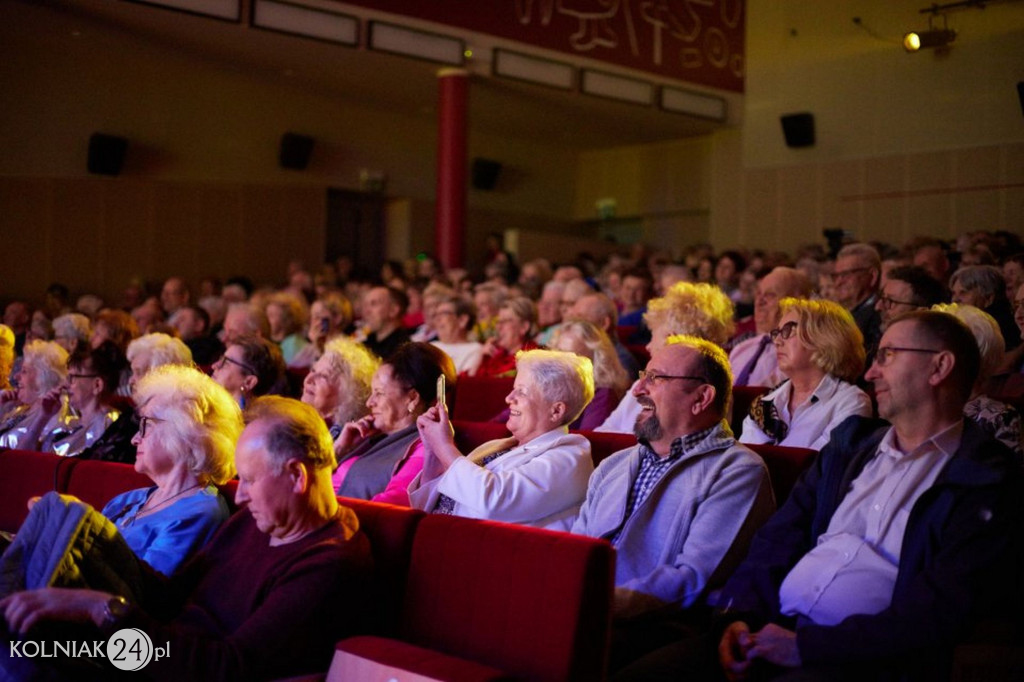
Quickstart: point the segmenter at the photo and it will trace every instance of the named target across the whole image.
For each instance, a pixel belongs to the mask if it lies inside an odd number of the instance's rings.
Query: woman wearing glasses
[[[243,427],[241,410],[226,390],[198,370],[181,366],[166,366],[151,371],[137,385],[134,398],[138,407],[139,429],[132,441],[137,449],[135,469],[151,478],[155,485],[124,493],[112,499],[101,512],[115,524],[130,548],[156,570],[169,575],[192,553],[200,548],[229,514],[228,505],[216,489],[235,475],[234,449]]]
[[[228,345],[223,355],[213,366],[212,378],[227,390],[243,409],[250,398],[257,397],[273,392],[283,385],[285,366],[281,351],[276,344],[256,335],[244,335],[237,338]]]
[[[781,317],[779,327],[771,331],[780,370],[786,379],[782,384],[754,403],[743,424],[741,442],[755,444],[761,443],[819,449],[827,442],[834,427],[852,415],[871,416],[872,408],[869,396],[851,383],[863,372],[865,361],[863,337],[850,313],[840,305],[830,301],[787,298],[780,302]]]

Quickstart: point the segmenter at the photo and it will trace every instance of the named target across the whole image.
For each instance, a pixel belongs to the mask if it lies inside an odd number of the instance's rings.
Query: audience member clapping
[[[371,414],[345,425],[334,444],[339,465],[333,476],[334,484],[339,495],[409,506],[407,487],[422,468],[424,459],[423,447],[418,438],[416,419],[437,400],[437,380],[443,373],[447,383],[454,384],[456,374],[451,359],[435,346],[425,343],[410,342],[402,346],[378,367],[372,381],[372,391],[366,404]]]
[[[284,383],[285,365],[279,348],[270,340],[254,335],[242,335],[229,344],[221,357],[213,366],[213,379],[227,390],[243,409],[252,398],[275,392],[280,392],[285,388]]]
[[[786,298],[780,304],[782,315],[778,326],[771,334],[776,350],[779,367],[786,379],[780,386],[753,403],[750,415],[745,418],[739,441],[746,443],[762,443],[819,449],[828,442],[833,428],[852,415],[868,417],[872,414],[871,400],[866,393],[852,384],[863,371],[865,360],[863,338],[850,313],[838,304],[830,301]]]
[[[517,523],[559,530],[569,530],[585,495],[589,477],[593,470],[589,442],[581,436],[568,433],[568,426],[582,412],[593,396],[593,371],[589,360],[574,354],[555,351],[533,350],[518,354],[518,369],[513,389],[505,401],[511,406],[507,426],[513,437],[486,443],[464,458],[456,448],[447,409],[443,403],[433,406],[416,421],[426,449],[422,474],[408,487],[412,507],[432,512]]]

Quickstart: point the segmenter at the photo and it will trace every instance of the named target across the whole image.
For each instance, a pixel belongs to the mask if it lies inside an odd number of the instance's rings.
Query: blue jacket
[[[823,626],[803,622],[796,628],[798,648],[804,665],[839,665],[860,662],[885,670],[914,674],[910,667],[930,666],[947,667],[953,644],[964,636],[990,606],[988,589],[1014,588],[1018,583],[1008,577],[1019,568],[1009,555],[1015,527],[1020,525],[1022,492],[1021,477],[1008,448],[987,436],[974,422],[966,420],[960,446],[936,481],[914,504],[905,531],[891,606],[877,614],[850,616],[836,626]],[[779,613],[779,587],[793,566],[816,545],[853,481],[875,453],[890,424],[881,420],[853,416],[838,426],[810,469],[800,478],[787,502],[755,536],[749,555],[724,588],[721,603],[729,608],[729,620],[744,620],[755,630],[772,621],[792,629],[794,620]]]

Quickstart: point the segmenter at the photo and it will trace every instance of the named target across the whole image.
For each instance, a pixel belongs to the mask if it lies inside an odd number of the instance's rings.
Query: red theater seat
[[[761,456],[765,462],[769,472],[777,506],[781,506],[788,496],[798,478],[811,464],[817,454],[817,450],[764,444],[747,444],[750,448]]]
[[[149,477],[136,471],[132,465],[110,462],[87,460],[74,460],[69,462],[73,466],[64,492],[74,496],[91,505],[99,511],[116,495],[134,489],[149,487],[155,484]]]
[[[610,628],[610,609],[614,572],[614,550],[605,541],[540,529],[441,515],[426,516],[417,528],[400,635],[403,641],[506,671],[516,678],[543,681],[587,681],[603,679]]]
[[[577,431],[590,441],[592,459],[595,467],[602,461],[610,455],[621,450],[635,446],[637,442],[636,437],[631,434],[612,433],[592,431]]]
[[[510,437],[510,433],[504,423],[490,422],[478,422],[462,420],[452,420],[456,446],[462,454],[468,454],[481,444],[493,440]]]
[[[0,450],[0,530],[13,533],[20,527],[28,513],[27,502],[31,497],[40,496],[51,491],[62,491],[66,484],[66,477],[72,461],[52,454],[20,450]]]
[[[454,400],[451,411],[452,419],[482,422],[489,420],[503,411],[506,407],[505,398],[511,391],[514,379],[510,377],[494,378],[460,377],[454,389]]]

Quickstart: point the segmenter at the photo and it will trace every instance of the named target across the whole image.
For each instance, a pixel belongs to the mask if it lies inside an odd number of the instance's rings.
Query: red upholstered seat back
[[[610,455],[621,450],[632,447],[637,443],[636,437],[631,434],[612,433],[592,431],[578,431],[579,434],[587,438],[590,442],[592,459],[595,467],[604,459]]]
[[[97,511],[101,511],[108,501],[117,495],[130,490],[153,486],[153,482],[149,477],[136,471],[132,465],[105,461],[83,460],[74,461],[65,491],[70,494],[93,506]]]
[[[507,377],[500,378],[460,377],[454,388],[454,400],[451,410],[451,417],[455,419],[481,422],[489,420],[503,411],[506,407],[505,398],[511,391],[515,379]]]
[[[373,599],[374,611],[380,620],[366,631],[392,635],[398,630],[398,620],[412,554],[414,533],[424,513],[418,510],[350,498],[339,497],[339,503],[354,510],[360,520],[360,527],[370,540],[375,565],[374,570],[375,594]]]
[[[0,450],[0,530],[15,533],[28,515],[27,502],[31,497],[40,496],[53,490],[62,491],[72,461],[55,455],[23,450]]]
[[[781,506],[788,496],[798,478],[813,462],[814,457],[818,454],[816,450],[764,444],[749,444],[748,446],[762,457],[768,469],[777,505]]]
[[[504,423],[486,422],[476,422],[461,420],[452,420],[456,446],[462,454],[467,454],[483,443],[500,438],[508,438],[510,434]]]
[[[402,636],[406,641],[505,670],[521,680],[601,680],[606,660],[614,570],[614,550],[603,540],[525,527],[432,514],[418,524],[402,621]]]

